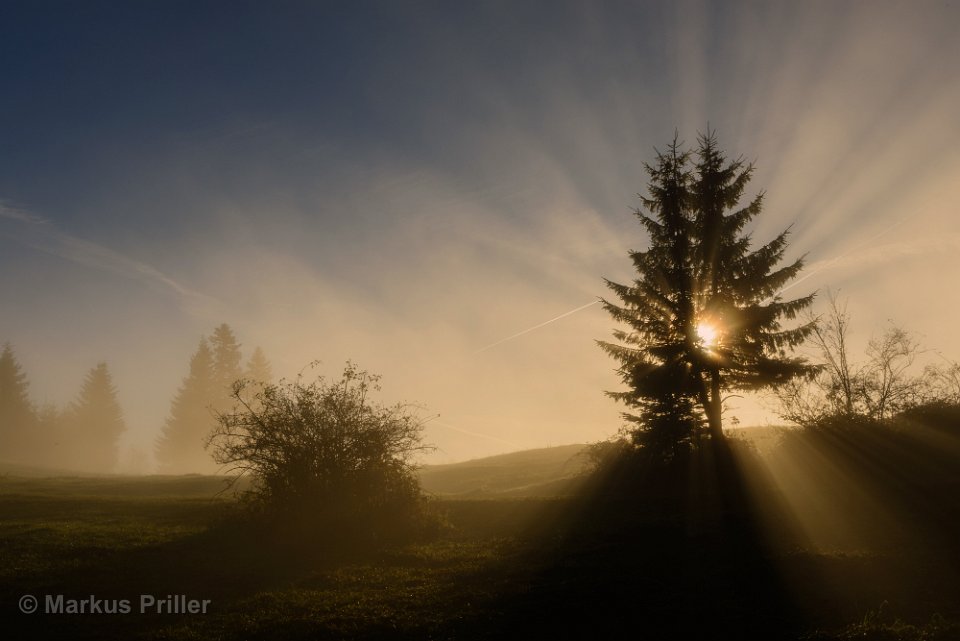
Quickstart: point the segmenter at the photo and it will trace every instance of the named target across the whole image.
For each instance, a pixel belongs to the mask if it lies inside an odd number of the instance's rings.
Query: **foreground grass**
[[[361,639],[608,638],[869,639],[937,640],[959,638],[957,560],[952,548],[846,552],[813,551],[759,540],[753,521],[736,512],[700,515],[622,501],[592,506],[572,500],[443,501],[438,504],[449,526],[431,540],[390,547],[373,547],[334,539],[319,531],[314,539],[250,527],[237,518],[239,506],[227,497],[215,498],[218,480],[200,477],[140,479],[5,479],[0,482],[0,627],[10,639]],[[140,594],[211,600],[207,614],[21,614],[17,601],[24,595],[130,600],[136,611]]]
[[[291,545],[277,533],[248,528],[237,517],[240,508],[229,499],[192,498],[193,490],[180,479],[123,482],[7,479],[0,483],[0,626],[14,638],[164,639],[426,638],[445,638],[469,633],[458,629],[484,617],[488,603],[513,587],[531,565],[524,559],[531,543],[524,533],[532,521],[555,508],[557,502],[451,502],[443,507],[453,524],[436,541],[379,549],[318,538],[316,546],[303,539]],[[21,614],[17,603],[24,593],[39,597],[62,594],[68,599],[131,600],[132,614]],[[212,600],[208,614],[140,614],[136,611],[141,593],[163,597],[170,594]],[[185,497],[156,491],[168,483]]]

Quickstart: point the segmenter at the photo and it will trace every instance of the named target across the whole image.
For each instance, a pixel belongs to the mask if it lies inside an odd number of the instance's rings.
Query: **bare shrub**
[[[248,495],[256,505],[270,511],[338,518],[374,517],[414,510],[422,501],[412,456],[428,448],[421,443],[423,422],[417,415],[415,406],[400,404],[387,407],[369,400],[371,393],[379,390],[379,378],[348,362],[339,380],[329,381],[321,377],[306,383],[301,376],[292,382],[266,384],[238,381],[233,388],[234,410],[218,414],[218,423],[207,442],[215,460],[240,476],[251,475],[253,483]]]
[[[808,426],[834,424],[837,419],[866,421],[870,423],[882,423],[907,410],[929,404],[956,403],[960,400],[960,366],[950,361],[946,366],[929,365],[918,372],[917,359],[924,351],[911,332],[893,324],[881,336],[870,339],[861,360],[855,360],[849,347],[850,318],[845,305],[831,292],[829,296],[829,308],[825,314],[814,319],[816,323],[808,344],[817,353],[818,365],[812,376],[793,380],[775,390],[781,417],[795,424]]]

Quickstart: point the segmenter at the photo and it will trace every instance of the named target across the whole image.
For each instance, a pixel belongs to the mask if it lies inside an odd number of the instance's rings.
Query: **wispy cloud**
[[[777,296],[826,270],[843,267],[848,267],[865,261],[864,255],[868,253],[872,255],[876,255],[885,259],[890,258],[874,251],[882,247],[873,246],[875,242],[901,225],[905,221],[901,219],[868,239],[862,241],[834,257],[817,261],[807,265],[803,275],[786,286],[777,293]],[[774,297],[769,297],[764,303],[771,301]],[[869,248],[864,252],[864,248]]]
[[[812,272],[822,271],[826,269],[856,268],[862,269],[918,256],[927,256],[960,252],[960,234],[950,234],[936,237],[927,237],[905,242],[895,242],[878,245],[855,252],[843,255],[833,259],[820,261],[811,264],[810,268]]]
[[[956,255],[960,250],[960,234],[950,234],[933,237],[925,237],[907,241],[868,246],[875,240],[901,224],[897,223],[866,242],[837,256],[813,262],[806,266],[805,274],[776,293],[778,296],[809,279],[828,271],[842,269],[863,271],[869,268],[891,263],[915,257],[949,254]],[[772,296],[764,302],[773,300]]]
[[[45,225],[50,224],[48,220],[27,211],[18,207],[12,206],[0,200],[0,218],[14,221],[31,225]]]
[[[22,208],[0,202],[0,219],[9,222],[12,229],[5,230],[0,226],[0,234],[5,235],[32,249],[82,265],[125,276],[149,284],[158,285],[191,302],[216,302],[215,298],[184,285],[153,266],[105,246],[61,231],[52,221]]]

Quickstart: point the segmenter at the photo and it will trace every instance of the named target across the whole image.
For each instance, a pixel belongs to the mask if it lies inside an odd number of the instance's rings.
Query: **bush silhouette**
[[[238,381],[233,387],[234,410],[218,414],[218,423],[208,440],[215,461],[238,473],[237,478],[249,474],[253,482],[246,495],[254,506],[274,517],[292,517],[302,526],[307,521],[369,530],[380,522],[395,530],[398,521],[419,516],[423,502],[411,455],[426,448],[421,443],[422,421],[409,405],[384,406],[370,401],[369,394],[379,390],[379,378],[348,362],[340,379],[332,382],[320,377],[308,383],[299,378],[292,382],[255,385],[257,393],[250,397],[251,381]]]

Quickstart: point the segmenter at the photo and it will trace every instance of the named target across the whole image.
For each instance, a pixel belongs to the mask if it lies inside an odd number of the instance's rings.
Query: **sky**
[[[960,358],[955,278],[960,274],[960,43],[960,4],[953,2],[115,2],[35,2],[0,4],[0,342],[10,341],[38,403],[66,404],[76,395],[86,370],[106,360],[114,376],[128,425],[123,448],[149,452],[200,338],[225,321],[235,330],[246,355],[260,345],[279,376],[294,376],[316,359],[325,375],[337,376],[347,358],[382,376],[383,401],[421,404],[434,463],[528,448],[604,439],[618,431],[621,411],[603,392],[620,388],[613,361],[596,346],[615,326],[595,300],[607,294],[602,280],[631,281],[629,250],[646,248],[646,238],[632,212],[647,184],[643,166],[677,134],[690,147],[709,125],[728,154],[756,163],[748,195],[766,191],[765,208],[749,229],[759,244],[792,225],[789,258],[805,255],[808,267],[785,295],[798,295],[836,290],[849,301],[855,346],[896,322],[915,333],[932,358]],[[731,401],[741,425],[778,422],[769,400],[746,398]]]

